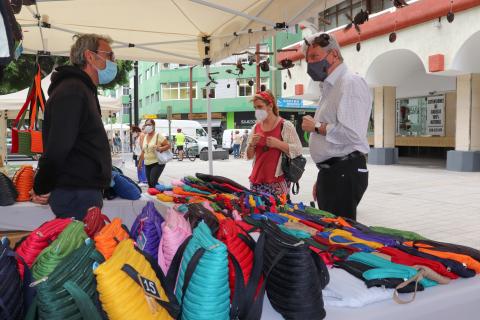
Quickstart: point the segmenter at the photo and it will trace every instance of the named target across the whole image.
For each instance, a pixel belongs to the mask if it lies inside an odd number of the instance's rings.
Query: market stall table
[[[36,204],[31,202],[18,202],[11,206],[0,208],[0,231],[19,230],[29,231],[33,230],[45,222],[55,218],[49,206]],[[111,219],[115,217],[121,218],[124,224],[130,228],[136,217],[141,211],[148,199],[143,196],[140,199],[135,201],[122,199],[104,200],[104,205],[102,211],[105,214]]]
[[[371,304],[360,308],[352,308],[326,307],[327,316],[326,319],[339,320],[351,319],[360,320],[382,320],[386,319],[390,320],[421,319],[449,320],[453,319],[458,320],[477,319],[480,312],[480,276],[469,279],[459,279],[452,281],[447,285],[441,285],[427,289],[417,293],[416,299],[410,304],[402,305],[398,304],[392,300],[388,300]],[[282,319],[282,316],[273,309],[267,297],[265,297],[262,316],[261,320],[275,320]],[[154,200],[157,210],[165,217],[169,210],[174,204],[161,202],[152,196],[146,195],[144,197]]]

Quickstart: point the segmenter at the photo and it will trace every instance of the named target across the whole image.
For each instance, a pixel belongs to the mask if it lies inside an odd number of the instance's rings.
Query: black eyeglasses
[[[115,56],[113,51],[96,50],[95,53],[105,53],[107,58],[111,61],[115,61]]]

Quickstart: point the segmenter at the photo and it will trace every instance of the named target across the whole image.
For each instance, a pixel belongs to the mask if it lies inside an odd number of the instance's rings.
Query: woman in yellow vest
[[[156,151],[163,152],[171,148],[170,144],[166,138],[159,132],[155,132],[155,121],[152,119],[147,119],[144,128],[145,134],[140,144],[142,149],[137,168],[139,170],[141,170],[141,164],[144,160],[149,189],[150,188],[154,188],[158,184],[158,180],[165,167],[165,164],[159,164],[156,154]]]

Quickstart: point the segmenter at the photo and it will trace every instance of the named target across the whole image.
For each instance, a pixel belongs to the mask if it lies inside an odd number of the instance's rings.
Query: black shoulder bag
[[[284,176],[287,181],[292,183],[292,193],[295,195],[299,193],[299,183],[298,183],[302,176],[305,170],[305,166],[307,161],[306,158],[301,155],[297,157],[292,159],[286,154],[282,152],[282,159],[281,166]],[[284,121],[282,121],[282,126],[281,130],[283,131]],[[283,141],[283,136],[282,139]]]

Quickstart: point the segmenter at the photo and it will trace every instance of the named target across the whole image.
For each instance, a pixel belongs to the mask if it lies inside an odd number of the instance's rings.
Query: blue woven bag
[[[230,293],[228,273],[228,253],[225,244],[213,237],[209,227],[202,220],[194,230],[192,235],[185,249],[179,271],[175,294],[182,307],[181,319],[186,320],[194,319],[197,320],[216,320],[229,319],[230,307]]]
[[[130,233],[140,249],[151,256],[157,261],[158,259],[158,249],[161,237],[162,237],[162,231],[161,224],[165,221],[155,207],[154,202],[149,201],[142,210],[133,223]]]
[[[141,196],[142,191],[140,187],[132,180],[126,176],[118,173],[113,175],[114,184],[113,189],[118,196],[124,199],[131,200],[138,200]]]
[[[17,267],[17,262],[15,258],[15,254],[9,247],[9,242],[7,238],[3,238],[0,243],[0,319],[12,320],[17,319],[22,319],[24,306],[23,299],[23,295],[22,282]]]

